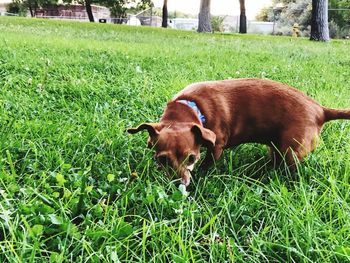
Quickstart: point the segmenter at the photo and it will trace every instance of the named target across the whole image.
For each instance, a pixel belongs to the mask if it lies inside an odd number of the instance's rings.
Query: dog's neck
[[[194,110],[202,124],[203,125],[205,123],[206,119],[205,117],[201,112],[197,105],[194,101],[184,100],[177,100],[177,102],[182,103],[188,106],[193,110]]]
[[[189,106],[183,103],[172,101],[173,102],[169,102],[165,110],[161,119],[161,122],[165,123],[184,122],[192,122],[201,125],[203,124],[193,109]]]

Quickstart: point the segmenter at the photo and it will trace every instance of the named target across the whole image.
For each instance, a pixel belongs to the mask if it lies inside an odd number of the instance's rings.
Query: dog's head
[[[200,125],[193,123],[166,124],[160,123],[145,123],[135,128],[131,128],[127,130],[129,133],[133,134],[143,130],[147,130],[149,134],[148,143],[148,147],[156,149],[155,157],[162,167],[171,168],[176,172],[184,185],[189,185],[191,176],[190,171],[192,171],[195,163],[200,159],[200,149],[201,145],[208,147],[214,147],[216,137],[215,133],[208,129],[207,129]]]

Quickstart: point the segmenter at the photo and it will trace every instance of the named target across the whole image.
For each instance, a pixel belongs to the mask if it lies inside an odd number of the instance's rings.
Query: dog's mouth
[[[177,171],[169,166],[159,165],[159,169],[160,168],[165,172],[167,176],[171,179],[175,177],[180,178],[175,180],[176,181],[180,180],[180,183],[186,186],[186,187],[190,184],[191,172],[192,171],[194,167],[193,166],[195,165],[191,165],[187,167],[178,168]]]
[[[187,187],[190,183],[191,175],[191,171],[193,170],[189,169],[186,169],[181,175],[181,183]]]
[[[184,171],[181,175],[181,183],[187,187],[190,183],[191,177],[191,172],[193,171],[195,163],[191,163],[193,164],[187,166],[184,170]]]
[[[189,154],[188,155],[185,159],[180,162],[178,161],[180,160],[172,160],[172,159],[168,157],[168,155],[162,153],[158,153],[154,155],[156,159],[158,164],[158,168],[163,170],[169,178],[175,182],[176,181],[180,181],[180,183],[187,187],[190,183],[191,179],[191,173],[193,170],[195,165],[199,159],[199,156],[198,156],[193,153]],[[177,177],[176,179],[173,177]]]

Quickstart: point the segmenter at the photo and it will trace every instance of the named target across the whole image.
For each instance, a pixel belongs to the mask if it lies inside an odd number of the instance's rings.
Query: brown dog
[[[149,134],[148,145],[155,148],[158,161],[165,166],[169,165],[175,170],[186,186],[190,183],[190,173],[195,163],[200,157],[200,145],[207,147],[207,154],[203,164],[207,166],[220,157],[224,149],[230,147],[244,143],[261,143],[270,146],[270,152],[274,160],[280,161],[284,158],[287,164],[293,169],[295,165],[295,157],[301,160],[310,152],[315,149],[318,137],[322,127],[325,122],[336,119],[350,119],[350,110],[338,110],[325,108],[301,92],[284,84],[268,80],[254,79],[237,79],[233,80],[213,81],[197,83],[190,85],[180,92],[169,102],[159,123],[145,123],[135,128],[128,129],[128,133],[135,133],[146,129]]]

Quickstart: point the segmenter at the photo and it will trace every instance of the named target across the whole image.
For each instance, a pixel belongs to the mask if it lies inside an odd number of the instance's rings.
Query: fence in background
[[[125,18],[115,18],[111,17],[105,18],[95,18],[95,22],[118,24],[123,24],[135,26],[148,26],[161,27],[161,18],[158,16],[147,16],[129,15]],[[197,30],[198,24],[198,19],[192,18],[176,18],[172,19],[169,19],[168,23],[169,27],[174,29],[189,30]],[[247,29],[248,33],[265,34],[272,34],[273,30],[273,22],[248,21]],[[230,33],[235,33],[239,31],[239,16],[233,16],[231,17],[227,16],[224,21],[224,32]],[[85,22],[89,22],[88,17],[86,16],[49,16],[39,15],[38,18],[52,19],[61,20],[71,20]],[[5,16],[18,16],[18,14],[14,14],[6,12],[1,12],[0,15]]]
[[[7,12],[0,12],[0,16],[18,16],[18,14],[11,13]]]

